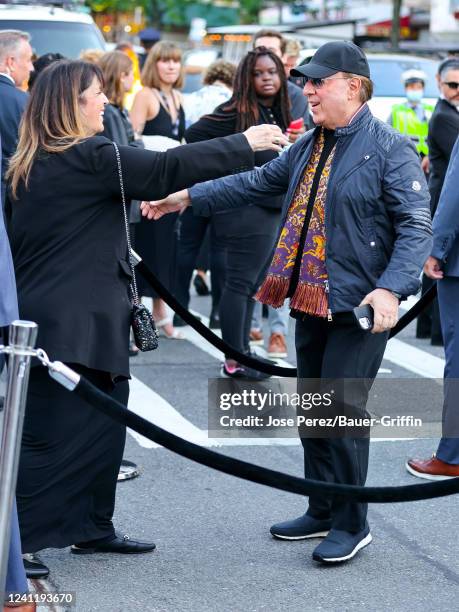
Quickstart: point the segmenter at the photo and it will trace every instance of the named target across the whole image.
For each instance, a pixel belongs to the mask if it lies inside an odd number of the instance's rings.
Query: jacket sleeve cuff
[[[420,280],[410,275],[404,273],[394,272],[386,270],[379,279],[376,284],[376,288],[385,289],[399,294],[405,297],[416,294],[420,287]]]
[[[446,261],[447,256],[450,249],[453,241],[450,236],[438,236],[434,238],[433,249],[432,247],[431,256],[441,261]]]
[[[211,216],[211,208],[208,197],[209,191],[209,186],[206,181],[205,183],[200,183],[195,185],[189,189],[189,194],[191,201],[192,211],[195,216]]]

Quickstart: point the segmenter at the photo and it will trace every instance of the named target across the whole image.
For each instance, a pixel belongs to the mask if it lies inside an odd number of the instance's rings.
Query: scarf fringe
[[[254,299],[262,303],[279,309],[283,304],[289,288],[290,280],[291,279],[269,274],[264,281],[262,285],[254,297]]]
[[[303,282],[299,282],[295,291],[295,292],[290,301],[290,306],[292,309],[301,311],[314,316],[323,317],[327,317],[328,299],[324,285],[314,285]]]

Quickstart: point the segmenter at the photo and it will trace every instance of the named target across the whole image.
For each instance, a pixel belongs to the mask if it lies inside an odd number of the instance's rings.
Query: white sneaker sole
[[[267,356],[269,358],[286,358],[287,356],[287,352],[281,352],[269,353],[268,351]]]
[[[416,471],[407,462],[405,465],[407,471],[414,476],[420,478],[428,480],[435,481],[446,480],[455,478],[454,476],[438,475],[429,474]]]
[[[271,534],[274,538],[278,539],[294,541],[297,540],[301,540],[315,538],[325,537],[328,535],[329,531],[321,531],[310,534],[299,536],[288,536],[277,534]]]
[[[358,543],[351,553],[347,555],[342,557],[332,558],[322,558],[318,561],[325,563],[334,563],[343,562],[349,560],[355,556],[359,550],[360,550],[371,543],[372,539],[371,532],[365,538]]]

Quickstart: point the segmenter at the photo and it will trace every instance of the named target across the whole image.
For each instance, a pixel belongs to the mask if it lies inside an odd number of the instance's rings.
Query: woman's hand
[[[304,125],[300,128],[296,129],[287,129],[286,136],[288,139],[290,143],[295,143],[299,137],[303,135],[306,131],[306,129]]]
[[[164,215],[170,213],[177,212],[182,213],[191,204],[191,200],[189,196],[188,190],[182,190],[170,195],[166,198],[158,201],[153,201],[149,202],[147,201],[142,202],[140,207],[142,215],[150,220],[158,220]]]
[[[247,139],[250,146],[254,152],[264,150],[272,150],[280,152],[284,146],[288,146],[289,142],[278,126],[267,124],[262,124],[264,125],[252,126],[243,133]]]

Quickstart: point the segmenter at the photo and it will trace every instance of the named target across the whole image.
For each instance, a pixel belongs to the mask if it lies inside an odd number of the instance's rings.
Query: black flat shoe
[[[94,542],[80,543],[71,546],[71,553],[76,554],[111,553],[126,554],[138,554],[152,552],[157,546],[153,543],[148,543],[131,540],[126,534],[121,537],[117,536],[111,540],[98,543]]]
[[[203,277],[198,274],[197,273],[193,281],[193,284],[199,296],[206,296],[210,294],[210,291],[208,286],[206,282],[203,278]]]
[[[31,561],[27,559],[23,559],[23,562],[26,575],[28,579],[45,579],[49,574],[49,568],[43,564],[37,561]]]

